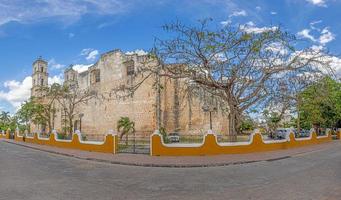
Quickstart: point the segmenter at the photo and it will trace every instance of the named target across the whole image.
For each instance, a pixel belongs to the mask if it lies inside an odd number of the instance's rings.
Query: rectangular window
[[[124,64],[126,67],[127,75],[130,76],[135,74],[134,62],[135,61],[131,60],[124,63]]]
[[[96,83],[100,82],[100,71],[98,71],[100,70],[96,71],[95,76],[95,81]]]
[[[101,81],[100,76],[100,70],[98,69],[94,69],[96,70],[91,71],[90,78],[90,83],[93,84],[97,83]]]
[[[135,71],[134,73],[134,66],[128,66],[127,69],[127,75],[134,75]]]

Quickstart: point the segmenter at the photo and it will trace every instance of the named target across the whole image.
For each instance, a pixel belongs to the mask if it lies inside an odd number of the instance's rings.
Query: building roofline
[[[38,62],[42,62],[47,64],[49,63],[42,58],[43,57],[38,57],[38,59],[36,59],[33,63],[33,65],[37,63]]]

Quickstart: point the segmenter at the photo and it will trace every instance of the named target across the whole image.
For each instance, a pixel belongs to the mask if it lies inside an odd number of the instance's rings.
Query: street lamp
[[[82,127],[82,119],[84,116],[84,115],[82,112],[80,115],[79,113],[80,125],[80,129],[79,127],[80,131],[79,129],[80,133],[82,130],[81,131]]]
[[[212,123],[212,112],[216,111],[217,109],[216,107],[209,105],[205,103],[202,107],[203,111],[205,112],[209,112],[210,124],[210,130],[214,129],[213,128]]]

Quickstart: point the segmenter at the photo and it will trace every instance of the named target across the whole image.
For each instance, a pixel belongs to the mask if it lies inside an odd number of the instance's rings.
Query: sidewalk
[[[317,145],[313,145],[305,147],[283,150],[267,152],[248,154],[216,155],[218,156],[197,156],[175,157],[153,157],[148,155],[134,154],[129,154],[123,153],[115,155],[111,154],[91,152],[59,148],[41,145],[19,142],[12,140],[4,139],[0,139],[0,142],[5,142],[26,147],[51,153],[72,157],[85,160],[89,160],[114,164],[137,166],[150,167],[201,167],[222,166],[240,164],[264,161],[270,161],[283,159],[297,156],[306,153],[311,153],[337,146],[341,146],[341,141],[335,141]]]

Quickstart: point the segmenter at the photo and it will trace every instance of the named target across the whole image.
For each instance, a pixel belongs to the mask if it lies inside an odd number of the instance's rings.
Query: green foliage
[[[86,135],[82,135],[81,138],[82,136],[82,141],[87,141],[88,140]]]
[[[323,79],[319,82],[315,84],[308,87],[300,94],[302,98],[302,104],[299,111],[301,118],[302,128],[309,128],[313,125],[324,127],[335,127],[337,123],[341,121],[341,83],[328,77]]]
[[[67,139],[66,135],[67,134],[59,133],[57,134],[57,138],[63,140]]]
[[[268,110],[264,110],[263,113],[263,115],[266,121],[267,126],[269,130],[270,134],[274,134],[279,125],[279,122],[280,124],[282,117],[281,119],[281,115],[277,112],[271,111],[271,112]]]
[[[34,108],[35,106],[33,101],[31,100],[24,102],[21,107],[17,112],[18,119],[20,123],[25,123],[23,124],[29,125],[30,120],[33,118],[34,112]]]
[[[167,135],[166,129],[163,127],[162,126],[159,130],[159,131],[163,138],[164,143],[169,143],[169,141]]]
[[[30,124],[29,123],[31,122],[45,126],[48,124],[48,118],[46,115],[45,110],[45,106],[34,99],[30,99],[22,104],[21,108],[17,111],[16,115],[17,117],[18,123],[23,124],[26,126],[26,129],[29,129]]]
[[[135,122],[132,121],[128,118],[130,117],[121,117],[119,121],[118,119],[117,128],[118,132],[121,132],[120,137],[121,141],[124,135],[128,136],[129,133],[131,133],[135,132]]]
[[[245,33],[241,36],[240,40],[242,41],[246,41],[252,39],[252,36],[250,34],[246,33]]]
[[[241,128],[240,126],[241,131],[253,131],[251,130],[255,129],[255,123],[250,117],[246,117],[246,118],[242,120]]]
[[[7,129],[16,130],[16,129],[18,125],[18,120],[17,116],[11,116],[9,112],[5,112],[3,110],[0,114],[0,129],[6,131]]]

